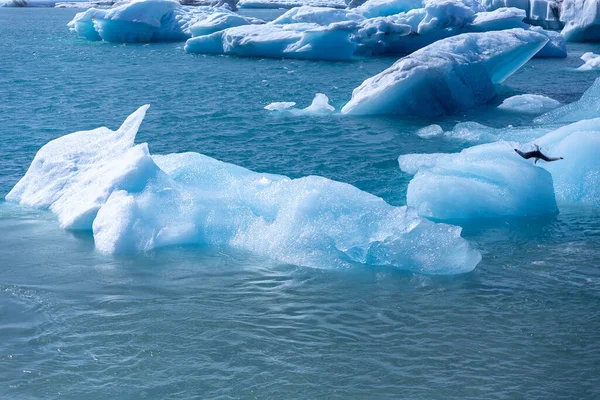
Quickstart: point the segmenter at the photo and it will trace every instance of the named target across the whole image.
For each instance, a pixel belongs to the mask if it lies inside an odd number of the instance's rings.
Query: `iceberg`
[[[110,9],[102,9],[90,8],[84,12],[78,13],[68,25],[71,31],[89,40],[102,40],[110,42],[120,42],[141,43],[171,41],[184,41],[192,36],[192,31],[204,34],[208,34],[232,26],[264,23],[264,21],[249,17],[243,17],[223,7],[186,7],[173,0],[136,0]]]
[[[505,31],[463,34],[439,41],[397,61],[394,65],[377,75],[366,80],[353,91],[351,100],[341,109],[344,114],[394,114],[404,116],[432,116],[452,113],[468,109],[485,103],[496,95],[494,84],[501,83],[524,64],[544,46],[548,40],[544,35],[520,29],[514,29]]]
[[[278,58],[282,57],[306,59],[335,61],[352,59],[357,45],[350,41],[351,30],[345,23],[335,24],[324,27],[311,23],[296,23],[294,24],[276,25],[270,24],[241,26],[227,29],[208,35],[191,38],[186,42],[185,51],[189,53],[214,54],[223,54],[250,57],[265,57]]]
[[[595,54],[591,52],[585,52],[581,57],[581,58],[584,62],[585,63],[581,66],[576,69],[580,71],[600,70],[600,55]]]
[[[254,8],[277,9],[289,9],[302,6],[325,7],[343,9],[347,6],[344,0],[241,0],[237,3],[239,8]]]
[[[408,54],[443,39],[464,33],[481,32],[519,28],[533,30],[548,37],[548,44],[534,56],[545,57],[566,57],[566,43],[560,34],[523,24],[524,11],[513,8],[503,8],[490,12],[485,11],[478,2],[462,0],[427,1],[415,0],[370,0],[356,8],[343,10],[325,7],[304,6],[291,9],[276,19],[266,24],[243,29],[230,28],[212,35],[207,32],[192,32],[193,39],[188,40],[186,48],[189,53],[228,54],[242,56],[279,58],[283,57],[330,60],[349,60],[356,57],[385,55]],[[311,51],[314,46],[327,51]],[[335,50],[341,46],[341,51]]]
[[[548,112],[534,119],[535,123],[545,124],[554,123],[565,123],[600,117],[600,78],[597,78],[589,89],[587,89],[579,100]]]
[[[500,129],[496,130],[499,142],[474,146],[454,154],[411,154],[399,156],[398,162],[401,170],[414,176],[409,184],[407,192],[407,205],[415,208],[421,216],[447,221],[464,219],[524,216],[533,217],[557,212],[557,205],[570,204],[600,207],[600,162],[597,156],[600,152],[600,118],[580,121],[549,132],[540,129],[538,137],[529,142],[505,142]],[[546,155],[563,157],[561,161],[549,162],[539,161],[536,166],[531,160],[524,160],[514,152],[513,147],[526,151],[533,150],[538,145]]]
[[[419,215],[440,220],[457,220],[477,218],[522,217],[533,217],[550,214],[556,214],[558,210],[554,194],[552,176],[545,170],[536,166],[518,156],[508,142],[497,142],[468,148],[457,154],[413,154],[400,156],[398,161],[402,171],[415,175],[408,185],[407,194],[407,205],[416,209]]]
[[[144,106],[131,115],[117,131],[104,128],[73,133],[51,141],[39,150],[25,175],[7,195],[6,200],[53,211],[66,229],[91,230],[97,250],[109,254],[145,251],[166,246],[190,244],[247,251],[282,262],[318,268],[347,267],[358,264],[393,267],[422,274],[452,274],[472,271],[482,257],[460,234],[461,228],[420,218],[412,208],[391,206],[382,199],[346,184],[315,176],[293,179],[280,175],[255,172],[196,153],[150,155],[147,144],[134,144],[136,134],[148,107]]]
[[[510,97],[504,100],[498,107],[500,109],[515,112],[533,114],[541,114],[558,107],[562,104],[561,103],[551,98],[542,95],[530,94],[523,94]]]
[[[540,163],[541,166],[552,174],[556,196],[559,203],[592,205],[590,206],[600,207],[600,160],[598,156],[600,152],[600,118],[584,120],[565,126],[547,134],[535,141],[547,154],[563,157],[564,159],[558,162]]]
[[[561,33],[567,41],[573,42],[600,41],[600,0],[563,0],[561,8],[560,19],[565,25]]]

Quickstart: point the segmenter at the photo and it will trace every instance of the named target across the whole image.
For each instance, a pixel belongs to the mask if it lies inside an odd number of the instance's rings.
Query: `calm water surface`
[[[91,236],[62,231],[51,214],[0,202],[0,398],[12,399],[267,398],[273,399],[368,398],[478,399],[487,398],[600,399],[600,210],[563,206],[558,216],[540,220],[477,221],[465,227],[463,234],[479,248],[485,258],[472,273],[447,277],[419,276],[392,269],[360,267],[349,270],[320,270],[283,265],[245,253],[219,252],[197,247],[177,247],[124,258],[95,253]],[[262,108],[273,101],[294,101],[304,108],[318,91],[326,94],[338,110],[350,97],[351,91],[365,79],[394,63],[394,57],[339,63],[186,55],[182,44],[120,45],[82,41],[69,33],[65,25],[76,11],[47,9],[0,9],[0,197],[4,197],[26,170],[37,150],[47,141],[70,132],[105,125],[115,129],[138,105],[152,104],[137,141],[148,142],[152,153],[196,151],[255,170],[297,177],[314,174],[350,183],[395,205],[404,205],[408,176],[399,171],[396,160],[400,153],[458,151],[467,144],[444,140],[423,140],[413,133],[435,121],[447,129],[459,121],[474,120],[495,127],[530,124],[531,117],[498,112],[495,107],[506,96],[523,93],[544,94],[566,103],[577,99],[599,74],[574,72],[583,51],[600,51],[600,46],[572,45],[568,60],[533,60],[507,81],[493,104],[465,114],[434,121],[329,116],[289,116],[270,113]]]

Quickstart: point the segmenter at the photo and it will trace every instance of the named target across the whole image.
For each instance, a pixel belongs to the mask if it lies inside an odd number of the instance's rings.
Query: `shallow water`
[[[558,216],[540,220],[479,221],[465,227],[463,234],[483,253],[483,260],[472,273],[449,277],[424,277],[390,269],[359,267],[348,270],[320,270],[283,265],[245,253],[218,252],[196,247],[171,248],[136,256],[116,257],[96,253],[91,236],[64,232],[50,214],[0,202],[0,398],[309,398],[599,398],[600,368],[600,225],[600,210],[563,206]],[[505,97],[522,93],[544,94],[565,103],[577,99],[599,74],[574,72],[583,51],[600,51],[599,45],[572,45],[568,60],[534,59],[506,82],[501,95],[491,105],[460,115],[435,121],[330,116],[293,116],[268,112],[262,108],[273,101],[296,101],[301,108],[307,106],[318,91],[326,94],[338,110],[362,80],[388,67],[396,58],[368,59],[350,63],[337,63],[186,55],[182,44],[120,45],[79,40],[65,28],[75,10],[0,9],[0,197],[4,197],[26,170],[36,151],[47,141],[70,132],[104,125],[115,128],[141,104],[152,104],[137,141],[148,142],[152,153],[195,151],[252,169],[295,177],[315,174],[350,183],[395,205],[404,205],[408,177],[399,170],[396,159],[402,153],[456,151],[468,144],[441,139],[423,140],[414,134],[417,129],[435,122],[449,129],[455,122],[472,120],[498,127],[530,124],[532,116],[502,113],[494,108]]]

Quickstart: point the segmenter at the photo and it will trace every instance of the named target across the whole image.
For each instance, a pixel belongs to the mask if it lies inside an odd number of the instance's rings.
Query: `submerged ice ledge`
[[[258,173],[196,153],[150,155],[147,144],[134,144],[135,136],[149,106],[144,106],[129,117],[117,131],[101,128],[73,133],[51,141],[40,149],[27,172],[5,198],[9,201],[50,210],[57,215],[62,227],[69,229],[92,230],[97,250],[109,253],[125,253],[181,244],[199,244],[214,247],[230,247],[249,251],[283,262],[320,268],[345,267],[354,264],[384,265],[425,274],[453,274],[471,271],[482,258],[460,234],[460,227],[435,223],[420,217],[410,207],[393,207],[380,198],[343,183],[316,176],[293,179],[279,175]]]

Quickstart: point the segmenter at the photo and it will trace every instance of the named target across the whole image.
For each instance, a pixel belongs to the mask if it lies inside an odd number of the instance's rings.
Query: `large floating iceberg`
[[[564,24],[564,28],[561,32],[567,41],[579,42],[588,41],[600,41],[600,0],[564,0],[562,3],[560,19]]]
[[[537,25],[549,29],[561,29],[563,25],[559,18],[560,14],[562,0],[482,0],[482,4],[490,11],[503,7],[511,7],[523,10],[526,16],[526,22],[533,25]]]
[[[541,136],[528,143],[509,142],[503,141],[472,147],[455,154],[412,154],[399,156],[399,165],[404,172],[415,175],[409,184],[407,194],[407,204],[417,209],[420,215],[443,220],[516,216],[534,216],[556,213],[556,204],[578,204],[600,206],[600,123],[600,118],[580,121],[547,133],[541,127],[539,131]],[[539,146],[546,155],[564,157],[559,161],[547,163],[541,160],[535,166],[531,160],[524,160],[513,151],[514,147],[524,150],[533,150],[535,145]],[[502,138],[501,130],[497,130],[497,137]]]
[[[264,23],[264,21],[248,17],[243,17],[223,7],[186,7],[173,0],[136,0],[108,10],[92,8],[77,14],[68,25],[70,30],[89,40],[103,40],[111,42],[135,42],[183,41],[191,37],[193,32],[200,34],[209,34],[233,26]]]
[[[71,229],[92,230],[97,250],[109,253],[144,251],[164,246],[183,244],[197,244],[219,248],[228,247],[249,251],[283,262],[322,268],[343,267],[357,263],[390,266],[425,274],[450,274],[468,272],[476,266],[482,257],[460,236],[461,228],[422,219],[412,208],[391,206],[382,199],[346,184],[315,176],[293,179],[279,175],[258,173],[196,153],[188,153],[150,156],[146,143],[134,145],[134,139],[147,109],[146,105],[130,116],[116,132],[103,128],[70,134],[49,142],[38,152],[26,174],[5,198],[29,206],[49,209],[57,215],[62,226]]]
[[[209,35],[192,33],[194,37],[187,42],[186,50],[191,53],[230,54],[245,56],[282,57],[333,60],[350,59],[354,57],[391,54],[408,54],[442,39],[463,33],[502,30],[516,28],[532,29],[550,39],[546,45],[536,56],[545,57],[567,57],[564,39],[560,34],[523,24],[524,12],[513,8],[502,8],[491,12],[483,11],[479,3],[456,0],[435,1],[405,0],[370,0],[357,8],[345,10],[322,7],[305,6],[292,9],[273,21],[263,25],[239,29],[232,28]],[[312,51],[313,47],[328,51]],[[343,51],[335,51],[340,45]]]
[[[416,174],[407,187],[407,205],[417,208],[419,215],[442,220],[528,216],[537,216],[557,213],[557,207],[553,189],[552,176],[546,171],[519,157],[508,142],[498,142],[473,147],[456,154],[416,154],[399,156],[400,168],[407,173]]]
[[[468,109],[487,102],[496,95],[494,84],[500,83],[517,70],[542,48],[548,40],[544,35],[519,29],[505,31],[464,34],[439,41],[397,61],[394,65],[377,75],[366,80],[353,91],[352,98],[342,109],[342,113],[351,114],[394,114],[406,116],[431,116],[452,113]]]

